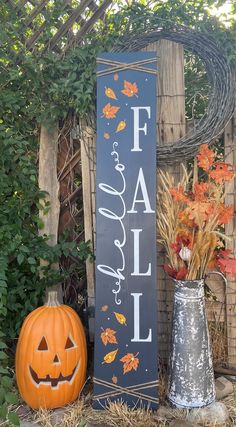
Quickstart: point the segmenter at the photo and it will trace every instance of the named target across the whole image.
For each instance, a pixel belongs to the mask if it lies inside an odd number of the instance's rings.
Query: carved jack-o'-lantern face
[[[70,307],[63,305],[46,305],[32,312],[26,319],[23,325],[18,342],[16,357],[16,373],[18,385],[21,395],[28,405],[35,409],[40,407],[53,408],[62,406],[76,399],[84,383],[85,378],[87,357],[86,350],[86,343],[82,325],[77,315]]]
[[[68,382],[71,385],[74,380],[75,376],[79,369],[80,362],[79,360],[71,371],[71,373],[67,375],[63,375],[61,371],[59,375],[55,377],[48,373],[45,377],[41,377],[33,367],[29,364],[29,369],[30,375],[37,388],[42,384],[51,386],[53,388],[58,388],[59,385],[64,382]],[[56,355],[50,354],[52,360],[52,364],[51,368],[49,367],[50,372],[52,372],[55,365],[57,365],[59,370],[63,366],[62,364],[65,358],[65,355],[61,355],[62,361],[59,357],[57,353],[54,354]],[[36,351],[45,353],[50,351],[49,344],[47,343],[47,339],[43,336]],[[74,349],[77,347],[73,340],[71,336],[68,336],[65,345],[64,350],[66,351]],[[58,354],[60,352],[57,350]],[[69,355],[66,357],[70,357]]]

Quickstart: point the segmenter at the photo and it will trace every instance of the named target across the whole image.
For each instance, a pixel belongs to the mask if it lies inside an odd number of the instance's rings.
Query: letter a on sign
[[[93,403],[94,408],[101,409],[110,401],[123,401],[130,407],[135,408],[139,406],[156,409],[158,405],[158,393],[157,384],[158,378],[156,282],[156,96],[156,82],[157,72],[156,53],[148,52],[120,53],[100,54],[97,60],[97,108],[96,213],[96,281],[95,344],[94,392]]]

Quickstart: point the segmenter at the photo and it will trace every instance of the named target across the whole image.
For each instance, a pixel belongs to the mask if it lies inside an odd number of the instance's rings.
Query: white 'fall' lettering
[[[148,264],[148,268],[146,272],[145,273],[141,273],[140,270],[140,238],[139,240],[140,233],[144,230],[140,229],[131,229],[131,230],[134,234],[134,269],[133,273],[130,274],[133,276],[150,276],[151,274],[151,263]]]
[[[136,211],[135,208],[136,203],[144,203],[145,205],[145,211],[144,209],[143,213],[154,213],[155,211],[151,209],[151,207],[148,194],[142,167],[141,169],[140,167],[134,196],[132,207],[131,210],[127,211],[127,213],[137,213],[137,209]],[[143,197],[142,199],[137,199],[137,197],[138,191],[140,186],[140,190],[141,189]]]
[[[134,117],[134,144],[132,149],[130,150],[133,151],[140,152],[143,150],[140,148],[139,141],[139,135],[141,131],[144,132],[145,137],[147,134],[147,123],[145,123],[143,127],[140,127],[139,120],[139,116],[140,110],[145,110],[148,114],[148,119],[150,119],[151,115],[151,110],[150,106],[146,106],[144,107],[131,107],[132,111],[133,109]]]
[[[130,340],[132,341],[130,342],[151,342],[152,340],[152,329],[149,329],[148,336],[147,338],[140,338],[140,297],[144,294],[140,293],[131,293],[131,297],[132,295],[134,299],[134,338]]]

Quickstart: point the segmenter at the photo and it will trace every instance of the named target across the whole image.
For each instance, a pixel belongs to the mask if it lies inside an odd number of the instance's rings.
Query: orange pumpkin
[[[59,304],[56,292],[49,292],[47,303],[43,306],[38,308],[28,315],[23,324],[19,337],[16,354],[16,377],[19,390],[22,397],[31,408],[36,409],[40,407],[49,408],[55,408],[63,406],[75,400],[78,396],[85,382],[87,359],[86,340],[82,324],[76,312],[68,306]]]

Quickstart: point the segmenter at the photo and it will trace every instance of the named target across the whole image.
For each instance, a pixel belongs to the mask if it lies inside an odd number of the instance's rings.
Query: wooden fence
[[[149,46],[144,50],[157,51],[159,58],[158,62],[157,123],[158,144],[167,144],[180,138],[186,132],[185,113],[184,59],[184,52],[182,46],[166,40],[162,40]],[[226,288],[223,280],[215,277],[207,281],[211,295],[207,300],[207,312],[213,344],[214,359],[216,364],[224,363],[232,367],[236,366],[236,281],[228,278],[228,283]],[[85,240],[91,240],[93,247],[96,239],[95,212],[95,180],[96,164],[95,160],[96,140],[92,128],[84,124],[81,142],[81,154],[85,236]],[[167,360],[169,350],[171,326],[173,295],[173,285],[163,272],[162,265],[164,261],[164,250],[158,246],[157,272],[158,314],[158,330],[159,352],[161,360]],[[236,164],[236,114],[224,131],[225,157],[227,162]],[[93,340],[93,317],[95,301],[94,294],[95,280],[94,265],[88,260],[87,270],[88,302],[91,316],[90,321],[90,336]],[[235,218],[226,226],[226,234],[232,238],[229,245],[236,256],[236,235]],[[236,207],[236,185],[235,181],[226,188],[226,204],[232,204]],[[180,176],[179,164],[165,168],[175,177],[176,183]]]

